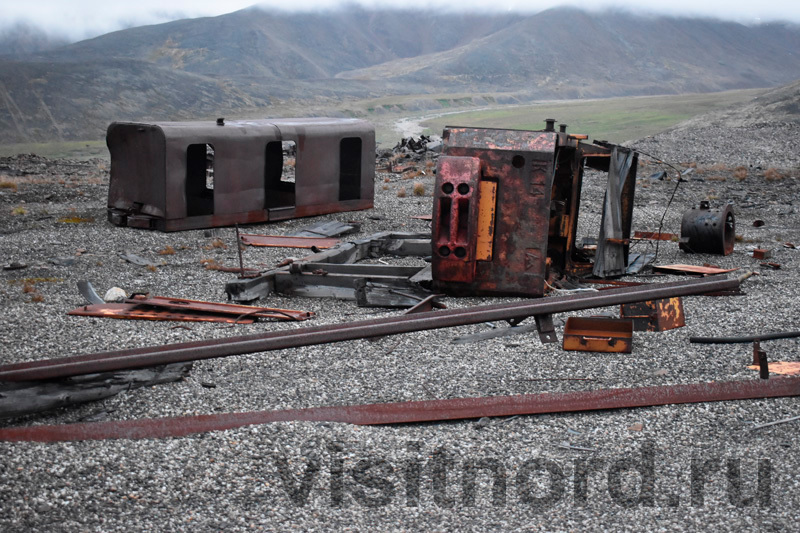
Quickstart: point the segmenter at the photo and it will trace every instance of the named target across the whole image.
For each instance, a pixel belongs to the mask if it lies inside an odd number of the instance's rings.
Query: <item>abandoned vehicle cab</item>
[[[172,231],[262,222],[372,208],[374,199],[375,137],[373,125],[354,119],[313,118],[307,119],[247,120],[206,122],[112,123],[107,130],[107,144],[112,158],[108,205],[109,220],[116,225]]]
[[[434,284],[439,290],[457,294],[480,294],[542,296],[549,276],[593,274],[599,277],[619,276],[625,272],[631,226],[637,159],[635,151],[603,142],[585,143],[586,136],[567,134],[565,125],[555,132],[554,120],[548,119],[546,128],[540,131],[447,127],[443,133],[444,149],[438,163],[433,214],[432,269]],[[576,242],[583,173],[585,165],[608,173],[605,198],[591,199],[603,205],[603,214],[594,261]]]

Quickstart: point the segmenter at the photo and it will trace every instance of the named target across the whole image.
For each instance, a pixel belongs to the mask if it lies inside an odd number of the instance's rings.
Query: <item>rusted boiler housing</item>
[[[585,135],[568,135],[565,125],[555,132],[554,120],[548,120],[546,129],[539,131],[455,127],[447,127],[443,133],[444,149],[438,163],[433,213],[432,269],[434,284],[441,290],[449,293],[542,296],[549,276],[568,274],[576,275],[592,273],[600,278],[623,275],[627,266],[637,163],[637,154],[626,148],[602,142],[587,143]],[[584,167],[608,172],[605,196],[590,200],[603,205],[601,225],[593,258],[576,240]]]

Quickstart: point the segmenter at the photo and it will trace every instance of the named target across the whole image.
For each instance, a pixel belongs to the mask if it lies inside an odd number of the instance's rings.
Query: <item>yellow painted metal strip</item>
[[[479,187],[480,195],[478,210],[478,221],[476,251],[476,260],[481,261],[490,261],[492,258],[493,241],[495,228],[496,208],[497,183],[490,181],[480,181]]]

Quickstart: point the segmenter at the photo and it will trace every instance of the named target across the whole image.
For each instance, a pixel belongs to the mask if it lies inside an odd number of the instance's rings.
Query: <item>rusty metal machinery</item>
[[[704,253],[722,255],[728,255],[733,252],[735,239],[735,218],[731,205],[727,204],[722,208],[710,208],[709,201],[701,201],[698,208],[694,208],[684,213],[681,224],[681,241],[679,245],[680,249],[687,253]]]
[[[592,267],[590,260],[576,245],[576,233],[584,166],[609,172],[611,155],[627,149],[604,143],[589,144],[582,142],[587,136],[567,134],[565,125],[556,133],[552,120],[548,118],[546,130],[534,131],[447,127],[443,132],[444,148],[438,164],[433,213],[432,269],[434,282],[438,289],[457,294],[500,294],[542,296],[549,272],[577,274],[589,272]],[[632,161],[615,179],[617,195],[614,201],[616,234],[607,234],[605,241],[620,247],[620,255],[627,262],[627,244],[630,233],[636,170],[636,155],[630,154]]]
[[[111,123],[107,132],[107,144],[112,158],[108,203],[108,219],[116,225],[171,231],[272,221],[337,212],[372,208],[374,196],[375,140],[374,127],[367,122],[353,119],[311,118],[301,119],[218,121],[214,122]]]

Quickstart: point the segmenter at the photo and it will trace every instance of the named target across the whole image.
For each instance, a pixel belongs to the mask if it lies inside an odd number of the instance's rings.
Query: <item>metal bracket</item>
[[[753,365],[759,365],[760,379],[769,379],[769,368],[767,356],[765,350],[761,349],[760,342],[757,340],[753,342]]]
[[[558,338],[553,323],[552,314],[541,314],[539,315],[534,315],[535,321],[539,335],[540,340],[543,344],[552,343],[558,343]]]

